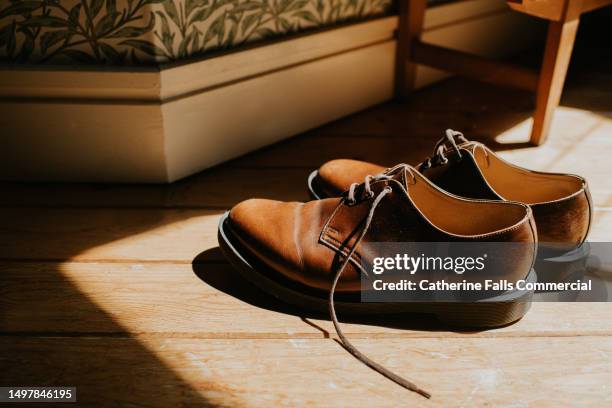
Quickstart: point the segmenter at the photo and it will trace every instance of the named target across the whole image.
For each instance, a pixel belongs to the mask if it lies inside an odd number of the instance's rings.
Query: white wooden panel
[[[395,40],[305,64],[206,92],[195,96],[164,104],[163,109],[169,181],[172,181],[274,142],[384,101],[391,98],[393,90]]]

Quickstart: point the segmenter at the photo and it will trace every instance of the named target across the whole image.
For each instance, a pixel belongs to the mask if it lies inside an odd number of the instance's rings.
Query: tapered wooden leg
[[[536,107],[533,120],[533,126],[531,136],[531,144],[539,145],[543,143],[547,137],[554,112],[559,103],[561,96],[579,22],[579,17],[568,21],[551,21],[549,25],[545,50],[537,88],[536,101]]]
[[[405,101],[415,86],[416,72],[416,64],[411,61],[411,45],[414,40],[420,38],[423,27],[424,16],[427,4],[427,0],[399,0],[399,14],[398,41],[396,57],[395,94],[397,99]]]

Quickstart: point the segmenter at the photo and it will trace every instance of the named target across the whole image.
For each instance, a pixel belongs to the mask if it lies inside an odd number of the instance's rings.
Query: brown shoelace
[[[344,270],[350,261],[351,257],[366,234],[369,228],[375,213],[377,207],[381,201],[387,194],[392,192],[392,188],[387,185],[374,199],[371,206],[363,228],[354,244],[340,266],[334,278],[329,297],[329,310],[330,316],[337,334],[343,347],[359,360],[363,363],[399,385],[409,390],[417,393],[427,398],[431,398],[431,394],[422,389],[412,382],[398,375],[361,353],[347,338],[342,331],[336,315],[334,304],[334,296],[337,284]],[[366,176],[364,186],[365,193],[368,198],[374,197],[374,194],[370,187],[370,181],[374,179],[387,179],[391,177],[385,174],[375,176]],[[349,203],[356,203],[355,190],[358,184],[354,183],[350,188],[348,194],[347,199]]]

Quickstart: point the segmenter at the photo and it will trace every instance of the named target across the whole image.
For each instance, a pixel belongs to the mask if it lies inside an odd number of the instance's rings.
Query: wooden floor
[[[457,333],[422,315],[347,322],[343,329],[363,351],[433,393],[430,402],[398,387],[356,361],[334,341],[332,324],[323,316],[312,316],[279,303],[240,280],[218,251],[216,226],[222,211],[251,196],[290,200],[306,200],[305,180],[308,173],[326,160],[339,157],[360,158],[391,165],[403,161],[414,163],[425,157],[447,126],[462,130],[471,138],[482,140],[514,162],[537,169],[580,173],[589,179],[597,212],[590,239],[597,241],[610,240],[612,229],[612,124],[611,93],[604,94],[591,74],[570,82],[547,144],[537,148],[527,146],[532,99],[529,95],[455,78],[419,93],[411,103],[382,105],[169,186],[19,185],[3,184],[0,204],[0,385],[76,385],[81,406],[178,407],[215,406],[424,406],[441,407],[612,406],[612,303],[585,304],[537,303],[522,321],[499,330]]]

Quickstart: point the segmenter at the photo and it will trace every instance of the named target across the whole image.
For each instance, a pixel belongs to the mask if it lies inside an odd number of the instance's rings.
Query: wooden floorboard
[[[599,337],[559,338],[509,338],[367,339],[355,339],[355,344],[364,352],[396,372],[413,380],[433,394],[430,401],[402,389],[376,374],[353,358],[331,339],[208,339],[145,339],[137,337],[127,339],[98,337],[84,338],[0,338],[0,365],[10,369],[0,371],[0,379],[23,383],[76,385],[80,403],[87,405],[95,401],[105,401],[104,406],[176,406],[179,400],[182,406],[230,406],[234,407],[305,406],[343,407],[368,405],[379,407],[416,406],[431,407],[520,406],[573,406],[577,400],[583,408],[609,406],[612,380],[612,339]]]
[[[245,199],[256,197],[289,201],[304,201],[309,199],[305,182],[311,168],[236,168],[232,166],[224,165],[169,185],[114,185],[78,184],[30,184],[8,183],[3,186],[5,193],[0,196],[0,206],[9,207],[17,206],[63,208],[190,208],[226,209]]]
[[[206,254],[212,255],[211,260],[223,260],[218,251],[210,252],[210,249],[217,247],[217,225],[223,210],[213,210],[115,209],[61,209],[5,208],[0,214],[0,258],[9,259],[31,259],[65,261],[138,261],[142,262],[169,261],[184,263],[190,263],[198,256],[202,254],[202,259],[207,259]]]
[[[95,334],[126,336],[133,334],[156,337],[221,338],[324,338],[335,332],[326,314],[314,314],[286,305],[246,282],[228,263],[189,264],[89,263],[43,263],[3,262],[0,266],[2,272],[0,306],[3,316],[0,322],[0,333],[14,336],[19,334],[69,336]],[[344,331],[355,338],[438,337],[457,337],[576,336],[612,336],[612,303],[597,303],[534,303],[526,317],[516,324],[494,330],[475,332],[458,332],[437,322],[433,317],[422,315],[378,316],[358,318],[341,316]]]
[[[225,260],[217,249],[217,226],[223,210],[160,209],[68,209],[4,208],[0,214],[0,260],[44,260],[67,261],[159,262],[192,263],[197,257],[199,262]],[[596,211],[590,236],[591,241],[607,241],[612,228],[612,211]]]

